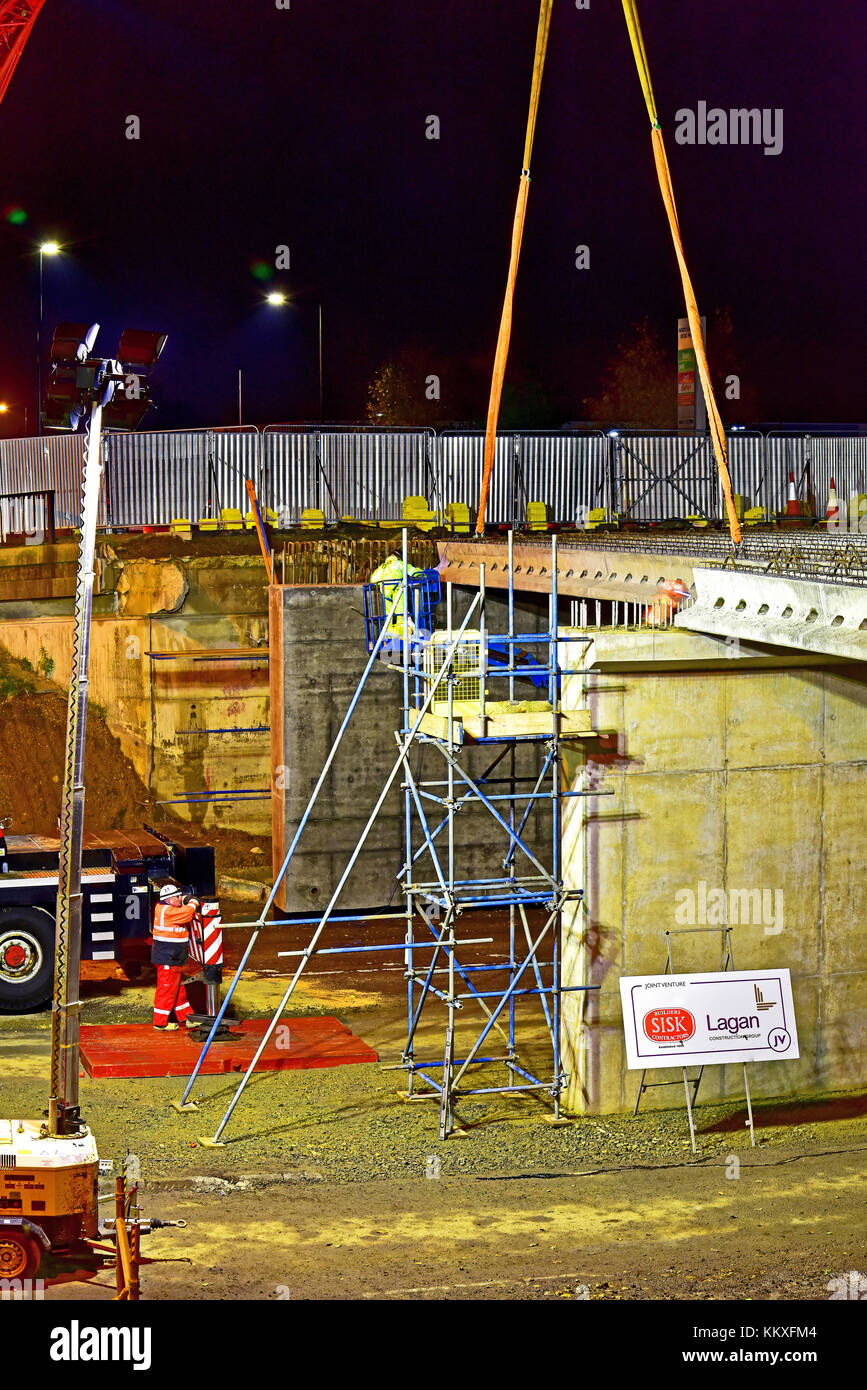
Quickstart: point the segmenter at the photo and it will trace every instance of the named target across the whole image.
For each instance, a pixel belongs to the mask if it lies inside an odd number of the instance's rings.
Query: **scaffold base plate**
[[[150,1024],[140,1025],[86,1025],[81,1027],[81,1062],[90,1078],[188,1076],[195,1065],[202,1047],[180,1031],[164,1036],[154,1032]],[[306,1069],[377,1062],[378,1054],[334,1017],[291,1017],[276,1029],[257,1065],[259,1070]],[[210,1049],[201,1068],[200,1075],[233,1073],[247,1068],[271,1020],[245,1020],[238,1029],[239,1039]]]

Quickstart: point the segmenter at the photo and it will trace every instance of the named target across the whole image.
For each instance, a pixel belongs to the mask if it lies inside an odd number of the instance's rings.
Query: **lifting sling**
[[[670,227],[682,282],[687,312],[700,380],[705,401],[714,449],[732,542],[736,547],[741,543],[742,533],[734,504],[728,467],[726,439],[713,390],[695,295],[686,262],[679,226],[672,182],[654,96],[643,38],[635,0],[622,0],[630,40],[650,120],[654,159],[659,183]]]

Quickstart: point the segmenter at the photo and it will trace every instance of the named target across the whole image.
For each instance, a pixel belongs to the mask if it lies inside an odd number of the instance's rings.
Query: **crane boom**
[[[15,69],[45,0],[0,0],[0,103],[2,101]]]

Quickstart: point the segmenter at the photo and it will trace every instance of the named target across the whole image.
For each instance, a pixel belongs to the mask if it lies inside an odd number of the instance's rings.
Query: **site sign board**
[[[705,433],[707,420],[705,403],[698,374],[695,349],[688,319],[682,317],[678,322],[677,372],[677,420],[679,433]],[[702,315],[701,320],[702,338],[706,337],[706,320]]]
[[[621,977],[620,984],[628,1069],[767,1061],[798,1058],[799,1052],[789,969],[713,972],[700,974]]]

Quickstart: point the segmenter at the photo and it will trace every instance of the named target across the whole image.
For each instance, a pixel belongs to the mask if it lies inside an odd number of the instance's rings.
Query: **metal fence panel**
[[[511,432],[498,434],[485,520],[491,523],[525,522],[527,502],[544,502],[553,520],[575,521],[582,512],[606,504],[606,438],[600,431],[576,433]],[[483,469],[485,436],[483,431],[446,431],[437,438],[438,464],[444,501],[464,502],[475,515],[479,499]]]
[[[266,426],[262,436],[263,459],[262,502],[275,510],[283,525],[300,522],[302,510],[317,505],[318,491],[316,480],[315,452],[311,448],[311,432],[277,426]]]
[[[711,518],[720,514],[718,474],[710,436],[621,431],[611,433],[613,509],[622,517],[627,516],[637,520],[657,520],[695,515]]]
[[[424,496],[434,511],[441,511],[437,473],[434,466],[434,436],[431,430],[318,429],[268,426],[264,433],[264,494],[269,504],[296,522],[303,508],[318,508],[332,521],[344,516],[363,521],[400,518],[405,496]]]
[[[108,442],[108,465],[106,477],[107,509],[113,526],[168,525],[174,518],[186,518],[194,522],[203,517],[216,517],[222,508],[237,508],[243,513],[250,507],[244,482],[248,478],[258,485],[260,468],[260,437],[257,429],[252,427],[110,435]]]
[[[539,501],[546,503],[550,518],[560,521],[574,522],[592,509],[606,505],[607,477],[607,446],[605,437],[600,431],[584,433],[524,434],[518,436],[520,443],[517,461],[519,472],[517,494],[520,502],[522,486],[524,505],[502,519],[522,523],[526,518],[526,502]]]
[[[474,519],[478,507],[484,460],[484,433],[477,431],[445,432],[437,437],[438,465],[441,489],[446,505],[453,502],[467,504]],[[514,510],[514,436],[498,434],[487,509],[488,518],[492,521],[511,518]]]
[[[761,496],[766,465],[766,439],[761,433],[736,430],[727,434],[728,463],[733,493],[741,497],[743,509],[762,505]],[[719,497],[718,514],[723,515],[721,491]]]
[[[440,520],[449,501],[466,503],[474,516],[478,504],[484,455],[484,431],[346,428],[304,425],[191,430],[109,435],[105,441],[107,467],[99,524],[120,526],[167,525],[173,518],[215,516],[221,508],[249,509],[244,480],[253,479],[263,506],[274,508],[283,524],[298,523],[305,508],[319,507],[330,522],[347,515],[366,522],[400,518],[405,496],[423,495]],[[671,432],[592,431],[499,433],[486,518],[491,523],[524,523],[528,501],[546,502],[551,520],[576,521],[590,508],[604,506],[644,521],[691,515],[723,516],[718,477],[710,436],[679,436]],[[818,514],[823,516],[833,476],[842,511],[850,494],[867,494],[867,436],[732,432],[727,437],[733,491],[772,513],[785,509],[789,473],[793,472],[799,497],[813,493]],[[53,490],[58,528],[78,525],[84,435],[62,434],[0,442],[0,493]],[[24,521],[7,506],[2,520],[6,530],[16,530]]]
[[[815,499],[817,515],[824,516],[827,504],[831,478],[834,478],[842,516],[846,501],[853,494],[867,494],[867,436],[789,434],[771,431],[766,439],[766,467],[762,489],[755,502],[777,512],[785,510],[790,472],[794,474],[797,496],[804,501],[811,492]]]
[[[80,522],[84,435],[54,434],[44,436],[0,441],[0,494],[48,489],[55,492],[55,525],[60,528],[77,527]],[[100,512],[100,524],[106,524],[104,500]]]

